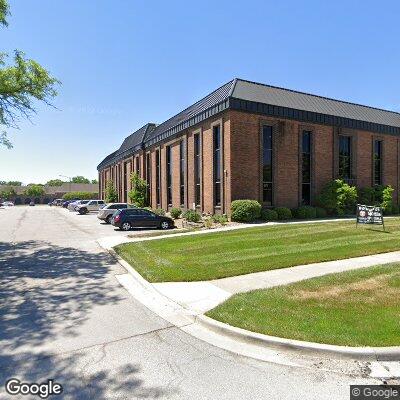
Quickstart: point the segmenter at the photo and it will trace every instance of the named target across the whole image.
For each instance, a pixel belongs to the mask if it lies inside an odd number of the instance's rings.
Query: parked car
[[[81,204],[85,204],[89,202],[89,200],[78,200],[71,202],[67,207],[67,209],[70,211],[76,211],[76,207]]]
[[[33,202],[32,200],[29,204],[29,206],[35,206],[34,200]]]
[[[65,199],[55,199],[53,202],[53,204],[57,206],[61,206],[64,200]]]
[[[126,203],[110,203],[98,211],[97,218],[101,220],[101,221],[105,221],[108,225],[109,224],[111,223],[111,219],[116,210],[120,209],[133,208],[133,205],[130,205]]]
[[[105,206],[105,202],[102,200],[90,200],[85,204],[80,204],[76,206],[76,211],[80,214],[86,214],[92,211],[98,211]]]
[[[169,229],[174,227],[174,223],[172,219],[168,217],[158,215],[146,209],[132,208],[118,209],[114,214],[111,221],[112,225],[117,227],[124,231],[128,231],[132,228],[148,228]]]
[[[14,205],[14,203],[10,201],[5,201],[4,203],[3,201],[3,206],[8,207],[13,207]]]

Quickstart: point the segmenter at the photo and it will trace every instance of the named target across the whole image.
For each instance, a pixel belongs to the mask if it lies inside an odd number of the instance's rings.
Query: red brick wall
[[[187,138],[187,171],[185,191],[186,195],[185,201],[187,207],[192,208],[195,199],[194,182],[194,143],[193,136],[195,132],[200,133],[202,154],[202,184],[201,211],[209,213],[220,212],[213,207],[213,150],[212,125],[219,122],[222,128],[223,140],[223,182],[224,192],[222,211],[229,213],[230,201],[237,199],[251,199],[262,200],[261,139],[261,128],[263,124],[271,124],[274,128],[274,206],[295,207],[299,205],[301,180],[300,140],[303,129],[312,131],[312,141],[313,145],[312,158],[313,194],[317,195],[326,183],[337,175],[338,134],[348,134],[353,136],[354,173],[359,187],[372,186],[372,144],[375,137],[383,140],[383,183],[392,185],[395,190],[394,195],[396,202],[398,197],[398,172],[400,164],[399,151],[400,142],[396,137],[388,135],[377,135],[369,132],[340,129],[328,126],[275,118],[237,111],[227,111],[183,132],[178,137],[147,150],[151,153],[152,178],[151,207],[156,208],[156,168],[155,149],[159,147],[161,156],[161,207],[167,210],[166,171],[166,145],[171,145],[172,153],[172,207],[180,207],[180,174],[179,141]],[[123,187],[123,162],[119,169],[115,167],[107,168],[105,173],[99,174],[100,180],[113,179],[121,195]],[[139,152],[141,170],[140,175],[145,178],[145,152]]]

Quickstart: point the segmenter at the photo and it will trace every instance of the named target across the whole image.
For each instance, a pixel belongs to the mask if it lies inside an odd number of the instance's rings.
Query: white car
[[[111,219],[116,210],[120,209],[133,208],[133,205],[130,205],[126,203],[110,203],[98,211],[98,213],[97,218],[109,224],[111,223]]]
[[[5,201],[4,203],[3,201],[3,206],[8,207],[13,207],[14,205],[14,203],[10,201]]]
[[[70,211],[77,211],[76,208],[77,206],[81,204],[85,204],[89,202],[89,200],[76,200],[76,201],[69,203],[68,207],[66,208]]]
[[[104,201],[102,200],[90,200],[85,204],[80,204],[76,206],[76,211],[80,214],[86,214],[92,211],[98,211],[106,205]]]

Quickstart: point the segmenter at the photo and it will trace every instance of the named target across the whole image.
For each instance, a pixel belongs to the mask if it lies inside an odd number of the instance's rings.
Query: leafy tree
[[[4,199],[5,200],[10,200],[17,195],[16,191],[12,187],[10,188],[6,188],[1,191],[0,192],[0,198]]]
[[[41,101],[50,106],[50,101],[58,94],[55,88],[59,81],[51,76],[49,72],[38,63],[31,59],[27,59],[22,51],[15,50],[11,64],[8,62],[9,56],[5,53],[0,53],[0,127],[11,128],[18,129],[18,124],[20,117],[30,119],[31,115],[35,113],[34,101]],[[0,0],[0,26],[8,26],[7,17],[10,14],[7,0]],[[12,145],[8,137],[6,132],[0,130],[0,146],[2,145],[11,149]]]
[[[60,179],[53,179],[46,182],[47,187],[48,186],[61,186],[64,182]]]
[[[0,185],[5,185],[8,183],[5,181],[0,181]]]
[[[28,186],[24,193],[27,196],[41,196],[45,194],[45,189],[44,191],[43,185],[35,184],[33,184]]]
[[[118,202],[118,194],[116,190],[112,181],[110,180],[108,180],[106,184],[105,197],[105,201],[108,203]]]
[[[147,192],[147,190],[148,186],[146,181],[140,178],[138,174],[136,173],[132,173],[131,175],[131,179],[132,189],[128,194],[130,201],[138,207],[144,207],[148,205]]]
[[[93,184],[98,184],[98,180],[96,179],[94,179],[90,182]]]
[[[71,180],[72,183],[75,183],[80,184],[78,183],[89,184],[90,182],[90,180],[82,176],[74,176],[76,177],[72,177]]]
[[[10,186],[22,186],[22,182],[18,181],[8,181],[6,184]]]

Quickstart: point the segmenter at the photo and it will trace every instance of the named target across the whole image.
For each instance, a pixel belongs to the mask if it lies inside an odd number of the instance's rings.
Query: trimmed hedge
[[[173,208],[170,210],[170,214],[173,219],[176,219],[180,217],[182,213],[182,210],[179,208]]]
[[[232,221],[243,222],[251,222],[261,217],[261,205],[258,201],[254,200],[236,200],[231,203],[231,217]]]
[[[183,217],[184,218],[189,222],[193,222],[196,223],[200,221],[201,219],[201,215],[194,210],[188,209],[188,210],[184,212]]]
[[[328,215],[327,211],[323,208],[319,207],[316,207],[316,217],[319,218],[326,218]]]
[[[87,200],[98,199],[98,193],[86,192],[70,192],[63,195],[63,197],[64,200],[74,200],[72,199]]]
[[[309,206],[301,206],[296,210],[295,217],[299,219],[313,219],[317,217],[317,215],[316,208]]]
[[[262,212],[261,216],[263,220],[268,221],[277,221],[278,219],[278,214],[275,210],[269,209],[263,209]]]
[[[290,209],[285,207],[276,207],[275,210],[278,216],[278,219],[281,220],[288,220],[292,218],[292,213]]]

